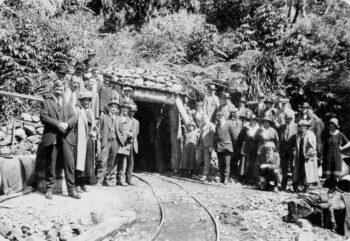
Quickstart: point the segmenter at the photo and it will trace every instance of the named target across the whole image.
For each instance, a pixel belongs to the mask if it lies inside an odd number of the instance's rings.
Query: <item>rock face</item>
[[[11,148],[13,154],[18,155],[25,155],[36,154],[38,145],[41,141],[41,136],[43,132],[43,125],[40,121],[39,116],[31,115],[27,113],[23,113],[21,116],[21,120],[17,120],[14,127],[13,127],[13,123],[1,126],[0,137],[0,156],[5,156],[11,154]],[[14,136],[14,141],[12,138],[12,133]],[[13,132],[12,128],[16,128]]]
[[[184,91],[181,84],[179,80],[169,73],[164,72],[160,72],[153,70],[139,68],[133,69],[125,69],[109,68],[104,71],[105,72],[113,75],[118,82],[123,85],[131,86],[136,87],[143,87],[145,88],[171,92],[175,93],[179,93]]]

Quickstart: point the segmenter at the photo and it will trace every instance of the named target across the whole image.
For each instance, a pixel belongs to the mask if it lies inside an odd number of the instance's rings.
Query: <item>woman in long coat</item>
[[[258,153],[262,152],[261,151],[261,146],[265,144],[266,142],[270,142],[270,141],[274,143],[277,149],[278,152],[279,148],[279,137],[277,132],[272,126],[272,125],[274,122],[273,118],[269,115],[265,115],[263,119],[262,117],[262,127],[260,127],[256,134],[255,138],[257,142],[258,147],[257,148]]]
[[[241,150],[241,158],[239,166],[239,171],[240,179],[247,179],[250,181],[254,181],[258,176],[258,171],[256,163],[257,155],[257,141],[255,140],[255,136],[260,126],[259,126],[257,117],[253,114],[250,119],[249,124],[244,127],[241,132],[239,136],[239,142],[243,143]]]
[[[294,164],[293,183],[294,191],[297,192],[299,184],[304,186],[303,192],[308,193],[310,184],[318,182],[318,167],[317,160],[316,141],[316,137],[314,133],[307,129],[310,127],[310,123],[305,120],[301,120],[298,124],[299,132],[296,139],[296,147],[294,159]]]
[[[91,101],[93,97],[92,92],[82,92],[79,97],[80,105],[77,110],[78,119],[76,128],[77,132],[76,157],[76,168],[77,172],[76,177],[76,183],[78,191],[82,191],[87,192],[85,184],[93,184],[96,182],[95,171],[96,144],[97,134],[97,129],[95,121],[95,116],[91,108]]]
[[[329,193],[333,193],[335,191],[338,181],[341,177],[342,173],[342,160],[341,151],[349,147],[350,143],[346,136],[341,132],[339,130],[339,126],[337,118],[332,118],[329,122],[328,127],[328,131],[323,133],[325,134],[322,136],[323,148],[323,158],[324,156],[323,165],[323,175],[327,180],[329,188]]]

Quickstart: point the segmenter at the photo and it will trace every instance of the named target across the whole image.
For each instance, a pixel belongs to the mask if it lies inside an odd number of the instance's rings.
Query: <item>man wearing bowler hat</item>
[[[116,159],[119,146],[117,138],[116,124],[119,118],[118,114],[119,110],[119,100],[111,100],[108,105],[108,110],[109,108],[108,114],[102,114],[99,121],[100,127],[100,135],[101,147],[100,160],[98,164],[97,171],[97,185],[101,186],[104,182],[107,186],[111,186],[115,185],[115,181],[110,177],[110,173],[114,164]]]
[[[136,105],[134,100],[133,100],[131,96],[133,91],[133,89],[131,87],[127,86],[123,88],[122,102],[127,104],[131,106],[134,105]]]
[[[213,123],[215,123],[217,108],[219,107],[220,103],[218,96],[215,95],[216,88],[215,85],[209,85],[208,90],[208,94],[204,97],[203,104],[204,114],[208,116]]]

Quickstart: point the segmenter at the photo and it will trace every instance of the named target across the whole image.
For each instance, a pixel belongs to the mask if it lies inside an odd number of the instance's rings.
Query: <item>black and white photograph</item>
[[[341,241],[350,240],[350,0],[0,0],[0,241]]]

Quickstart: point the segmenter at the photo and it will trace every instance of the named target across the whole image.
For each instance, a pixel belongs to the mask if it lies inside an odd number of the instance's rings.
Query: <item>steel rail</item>
[[[138,175],[134,173],[133,176],[134,176],[140,180],[148,185],[149,185],[150,188],[154,196],[155,197],[159,207],[161,215],[161,217],[159,225],[157,229],[153,235],[150,239],[150,241],[154,241],[159,234],[164,224],[165,216],[165,211],[163,206],[160,202],[151,184],[146,180]]]
[[[205,209],[211,218],[215,225],[216,239],[215,239],[216,241],[220,241],[220,229],[219,224],[214,215],[202,202],[186,189],[184,187],[177,183],[161,176],[159,176],[149,173],[143,173],[150,176],[156,177],[163,180],[173,184],[177,186],[191,196],[192,200],[193,199],[201,206]]]

